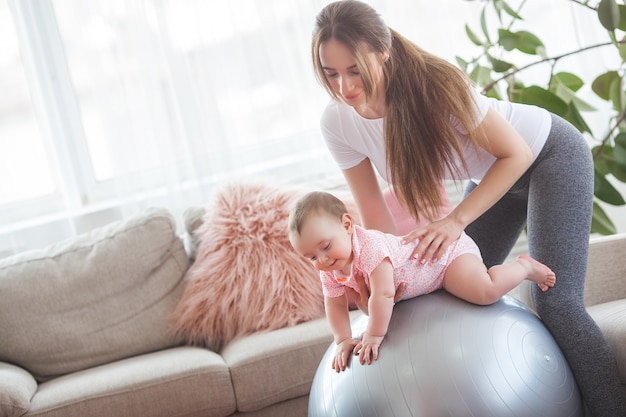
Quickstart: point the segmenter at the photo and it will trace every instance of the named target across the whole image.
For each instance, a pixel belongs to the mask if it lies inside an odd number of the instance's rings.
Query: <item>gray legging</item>
[[[598,326],[588,314],[583,304],[583,298],[593,197],[593,164],[590,150],[583,137],[571,124],[553,114],[551,131],[546,144],[535,162],[499,202],[466,228],[466,232],[477,242],[487,266],[503,263],[526,225],[528,229],[529,255],[552,268],[557,278],[556,286],[544,293],[533,285],[533,294],[537,311],[559,345],[572,369],[586,405],[593,416],[604,417],[625,417],[626,413],[622,398],[614,355]],[[475,188],[476,184],[469,182],[465,195]]]

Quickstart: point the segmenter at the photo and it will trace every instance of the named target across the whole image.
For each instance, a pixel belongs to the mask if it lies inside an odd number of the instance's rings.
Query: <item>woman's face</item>
[[[331,39],[321,44],[319,51],[320,61],[326,77],[333,91],[347,104],[358,109],[366,104],[367,100],[366,94],[360,72],[355,58],[349,49],[342,43],[334,39]],[[381,91],[379,86],[382,81],[382,66],[377,58],[377,54],[371,51],[368,55],[369,66],[374,78],[375,87],[375,91]]]

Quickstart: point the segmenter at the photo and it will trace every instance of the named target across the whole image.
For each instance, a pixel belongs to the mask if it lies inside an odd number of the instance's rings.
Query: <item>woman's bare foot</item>
[[[538,284],[540,288],[544,292],[555,285],[556,277],[554,273],[550,268],[527,255],[519,255],[516,260],[528,271],[528,279]]]

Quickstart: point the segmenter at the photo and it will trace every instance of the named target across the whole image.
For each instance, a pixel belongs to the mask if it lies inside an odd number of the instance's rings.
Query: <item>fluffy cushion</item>
[[[32,251],[0,261],[0,341],[0,360],[18,365],[32,373],[39,381],[139,354],[172,346],[178,342],[169,330],[169,318],[183,291],[183,277],[189,264],[181,239],[177,234],[174,219],[165,209],[153,209],[44,249]]]
[[[186,288],[173,316],[173,329],[187,343],[204,346],[217,351],[234,338],[247,334],[290,326],[324,316],[323,299],[319,274],[309,262],[294,251],[288,240],[286,228],[289,211],[296,198],[302,194],[302,190],[275,187],[267,184],[238,182],[227,185],[216,193],[203,218],[203,222],[194,232],[195,238],[199,243],[196,258],[186,275]]]

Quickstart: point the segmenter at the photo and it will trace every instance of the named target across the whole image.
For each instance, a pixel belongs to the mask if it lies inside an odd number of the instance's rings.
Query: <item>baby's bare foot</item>
[[[516,260],[525,267],[528,273],[528,279],[538,284],[540,288],[544,292],[555,285],[556,277],[554,273],[550,268],[527,255],[519,255]]]

